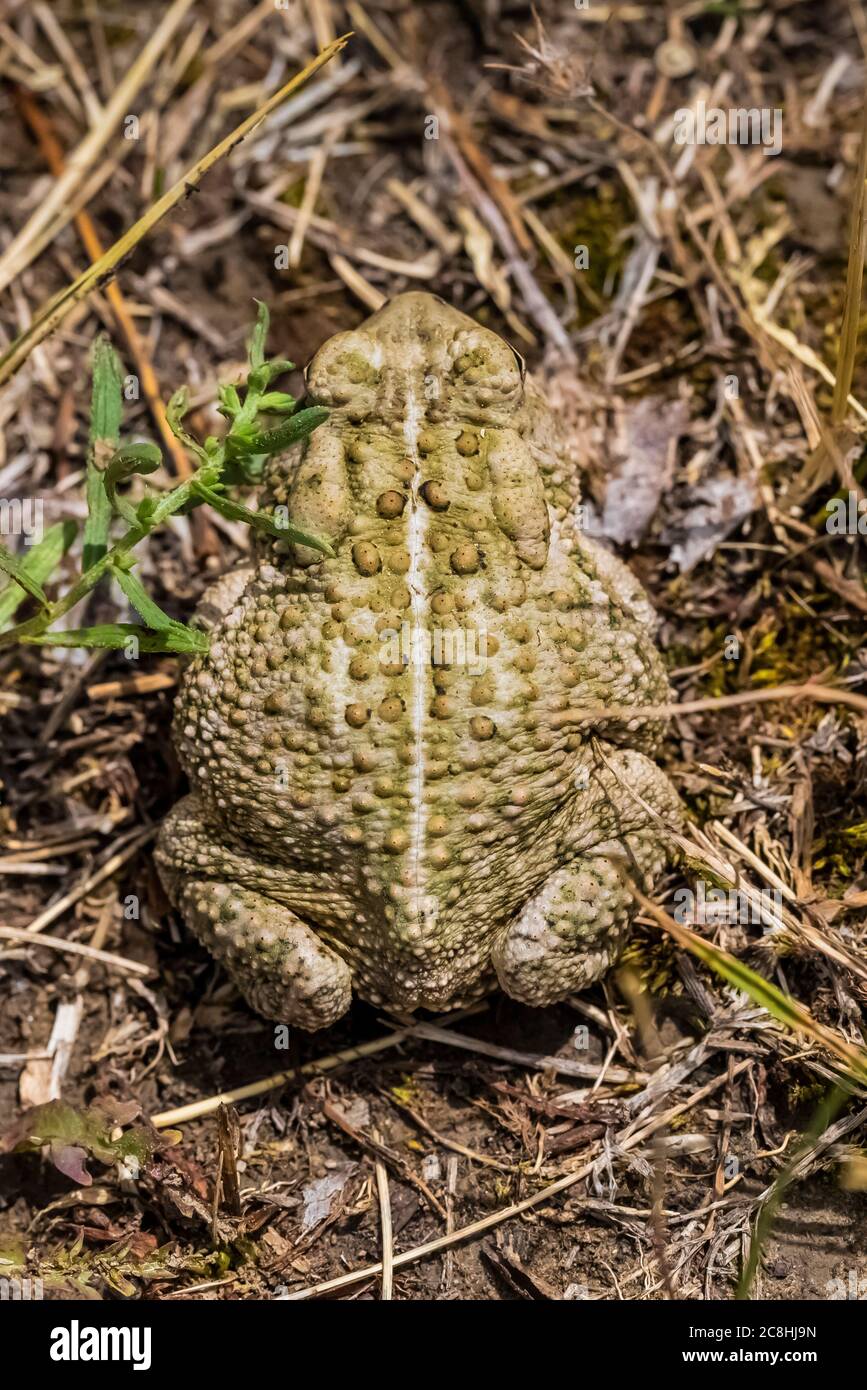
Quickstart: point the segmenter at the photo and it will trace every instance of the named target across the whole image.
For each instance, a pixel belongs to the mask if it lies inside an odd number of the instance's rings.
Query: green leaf
[[[232,419],[242,410],[242,404],[237,390],[234,385],[228,384],[226,385],[218,385],[218,411],[227,418]]]
[[[265,413],[292,414],[296,407],[297,401],[291,394],[280,392],[269,392],[261,397],[258,403],[259,411]]]
[[[214,491],[195,479],[193,485],[194,491],[205,501],[228,519],[242,521],[253,528],[263,532],[274,538],[304,545],[321,552],[327,556],[333,557],[334,552],[329,542],[290,524],[281,525],[267,512],[251,510],[241,504]]]
[[[261,483],[266,460],[264,455],[244,455],[228,460],[224,465],[221,482],[224,486],[251,487],[257,486]]]
[[[105,490],[112,506],[132,525],[143,523],[142,502],[136,508],[124,498],[118,496],[116,490],[118,483],[136,474],[145,475],[152,473],[162,465],[162,455],[160,449],[150,442],[122,446],[113,454],[103,476]],[[150,507],[145,509],[146,514],[153,511],[154,499],[143,499],[150,502]]]
[[[157,631],[162,631],[172,627],[173,621],[149,596],[136,575],[122,566],[112,565],[112,573],[120,587],[147,626]]]
[[[312,433],[328,416],[329,412],[325,407],[315,406],[300,411],[273,429],[245,437],[230,434],[226,440],[226,456],[231,459],[253,454],[269,455],[281,452]]]
[[[190,435],[184,430],[182,422],[189,409],[188,394],[186,387],[181,387],[171,397],[166,408],[166,417],[170,427],[177,438],[203,463],[208,463],[208,455],[201,445]]]
[[[148,495],[140,500],[135,510],[136,525],[149,532],[153,528],[157,505],[157,499]]]
[[[143,1118],[131,1128],[118,1132],[141,1115],[140,1109],[136,1102],[122,1103],[109,1097],[94,1102],[86,1109],[77,1109],[59,1100],[53,1100],[25,1111],[0,1138],[0,1153],[22,1153],[35,1152],[48,1145],[51,1158],[59,1170],[78,1184],[90,1185],[93,1179],[85,1166],[88,1155],[104,1164],[135,1162],[136,1168],[141,1168],[159,1151],[177,1142],[177,1132],[166,1138]]]
[[[49,607],[49,601],[41,586],[28,570],[23,562],[20,562],[0,543],[0,569],[8,574],[30,595],[34,598],[44,607]]]
[[[182,427],[189,406],[186,388],[173,393],[166,414],[174,434],[199,462],[191,477],[164,493],[147,495],[135,506],[117,491],[120,482],[136,473],[151,474],[162,459],[156,446],[145,444],[117,447],[121,409],[120,362],[104,339],[95,348],[90,484],[99,484],[98,494],[93,491],[86,536],[94,554],[91,561],[58,600],[49,604],[40,586],[58,556],[54,551],[51,562],[19,561],[5,554],[0,564],[13,578],[0,597],[0,649],[18,642],[49,645],[122,647],[131,635],[139,639],[141,651],[206,651],[207,637],[168,618],[132,572],[134,548],[171,515],[207,503],[231,520],[238,520],[279,540],[290,541],[331,557],[335,553],[328,541],[263,511],[254,512],[226,495],[226,484],[242,485],[260,481],[265,459],[306,437],[326,419],[329,412],[321,406],[299,411],[290,393],[266,390],[270,380],[294,367],[289,360],[264,358],[269,321],[268,307],[261,302],[249,347],[250,367],[246,384],[219,387],[220,410],[232,421],[225,439],[209,436],[203,446]],[[146,626],[111,624],[67,632],[49,631],[108,575],[114,575]],[[2,629],[27,592],[43,604],[43,611],[23,622]],[[129,528],[110,548],[107,537],[112,507],[125,518]],[[262,416],[269,414],[286,417],[274,430],[262,430]]]
[[[256,409],[260,409],[260,399],[272,380],[276,377],[294,369],[294,363],[286,359],[272,359],[251,370],[247,381],[248,395],[245,404],[245,413],[248,419]]]
[[[265,347],[270,324],[270,314],[267,304],[262,301],[256,300],[257,308],[257,320],[248,344],[248,357],[251,368],[255,369],[265,365]]]
[[[48,529],[39,543],[28,550],[20,564],[21,568],[32,580],[41,585],[50,577],[59,561],[72,544],[77,533],[77,524],[71,520],[57,523]],[[13,580],[0,593],[0,629],[10,620],[26,597],[28,591]]]
[[[158,632],[135,624],[110,624],[71,630],[22,636],[20,640],[30,645],[47,645],[69,647],[123,649],[131,637],[138,639],[139,651],[147,653],[192,653],[207,652],[209,645],[207,634],[172,621]]]
[[[120,360],[107,338],[102,335],[96,339],[92,353],[92,391],[89,453],[87,461],[86,481],[87,519],[85,526],[83,565],[87,569],[107,552],[111,507],[103,483],[102,459],[109,448],[117,446],[122,415],[122,384]]]

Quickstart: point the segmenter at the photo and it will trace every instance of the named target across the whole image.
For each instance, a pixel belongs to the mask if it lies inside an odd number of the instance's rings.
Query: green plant
[[[182,427],[189,406],[185,387],[175,393],[167,406],[167,417],[174,433],[197,462],[196,470],[179,485],[161,494],[148,493],[135,504],[117,490],[134,475],[149,475],[162,465],[162,452],[150,442],[119,445],[122,400],[120,364],[108,341],[99,338],[92,353],[93,381],[87,488],[88,516],[84,532],[83,571],[62,596],[51,602],[43,589],[76,537],[77,526],[71,521],[52,526],[22,560],[14,557],[0,544],[0,569],[11,577],[0,598],[0,648],[19,643],[124,649],[132,638],[144,652],[193,652],[207,650],[208,636],[169,617],[148,594],[134,571],[136,546],[174,514],[207,504],[224,516],[283,540],[304,544],[327,555],[334,554],[328,542],[291,524],[286,518],[248,509],[226,493],[229,488],[254,485],[261,477],[265,459],[307,437],[328,415],[323,406],[298,410],[294,396],[269,389],[274,379],[294,367],[289,361],[264,357],[270,314],[262,302],[248,348],[249,368],[243,383],[219,387],[219,411],[231,423],[223,438],[208,437],[202,445]],[[114,578],[143,622],[139,624],[111,624],[54,632],[49,629],[108,577]],[[29,595],[40,606],[36,615],[11,627],[5,627]],[[127,530],[111,544],[110,529],[115,516],[126,522]],[[268,425],[268,417],[282,417],[276,426]]]

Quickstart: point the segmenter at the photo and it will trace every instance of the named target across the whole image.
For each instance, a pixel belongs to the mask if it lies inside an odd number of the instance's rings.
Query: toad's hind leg
[[[193,879],[178,885],[175,899],[185,919],[207,949],[222,963],[253,1009],[266,1017],[311,1031],[331,1025],[347,1010],[351,997],[351,979],[349,966],[286,907],[236,883]]]
[[[576,820],[567,837],[570,861],[554,871],[508,927],[491,955],[502,990],[517,1000],[534,1006],[547,1006],[585,988],[603,976],[618,957],[626,939],[634,905],[628,879],[633,878],[645,889],[659,873],[669,856],[661,823],[635,799],[624,798],[624,780],[669,826],[680,820],[679,802],[665,775],[642,753],[609,749],[606,759],[577,804]]]
[[[547,1006],[587,987],[603,976],[614,962],[624,942],[629,922],[630,896],[611,858],[589,855],[566,868],[554,872],[511,925],[492,955],[500,985],[507,995],[529,1005]]]
[[[221,962],[253,1008],[264,1016],[311,1031],[330,1025],[345,1012],[351,1000],[351,976],[349,966],[291,909],[302,911],[316,901],[336,914],[341,906],[317,885],[315,875],[270,866],[243,844],[230,845],[209,821],[200,798],[194,794],[180,800],[163,824],[154,855],[168,897],[207,949]]]

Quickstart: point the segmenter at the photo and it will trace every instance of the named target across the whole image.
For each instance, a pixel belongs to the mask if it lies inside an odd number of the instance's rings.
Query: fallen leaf
[[[630,402],[622,409],[617,411],[613,436],[608,443],[609,466],[601,514],[588,529],[590,533],[605,537],[620,545],[637,542],[645,533],[656,511],[663,493],[672,483],[676,441],[686,428],[689,414],[686,402],[680,399],[668,400],[648,396]]]
[[[671,546],[670,559],[683,572],[687,572],[702,560],[709,558],[722,540],[740,525],[754,511],[758,500],[756,487],[753,480],[726,474],[709,480],[696,488],[690,505],[677,524],[667,528],[662,537],[663,541]]]
[[[350,1176],[357,1166],[350,1163],[342,1166],[304,1188],[303,1193],[304,1207],[302,1217],[302,1230],[307,1232],[329,1216],[334,1198],[342,1193]]]
[[[136,1173],[156,1152],[178,1142],[178,1131],[159,1133],[146,1120],[116,1137],[114,1131],[140,1113],[138,1104],[118,1102],[107,1097],[82,1111],[57,1099],[29,1109],[0,1138],[0,1153],[39,1151],[47,1145],[53,1164],[66,1176],[79,1185],[90,1186],[92,1178],[85,1165],[89,1156],[107,1164],[118,1163],[126,1174]]]

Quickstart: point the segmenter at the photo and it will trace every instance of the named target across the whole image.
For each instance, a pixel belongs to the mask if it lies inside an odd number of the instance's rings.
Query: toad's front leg
[[[507,928],[491,956],[502,989],[512,997],[530,1005],[547,1006],[588,987],[603,976],[619,956],[626,939],[633,908],[630,878],[646,889],[661,870],[668,856],[664,829],[676,827],[683,813],[674,789],[657,766],[641,753],[607,747],[576,794],[575,818],[565,837],[566,864],[555,870]]]

